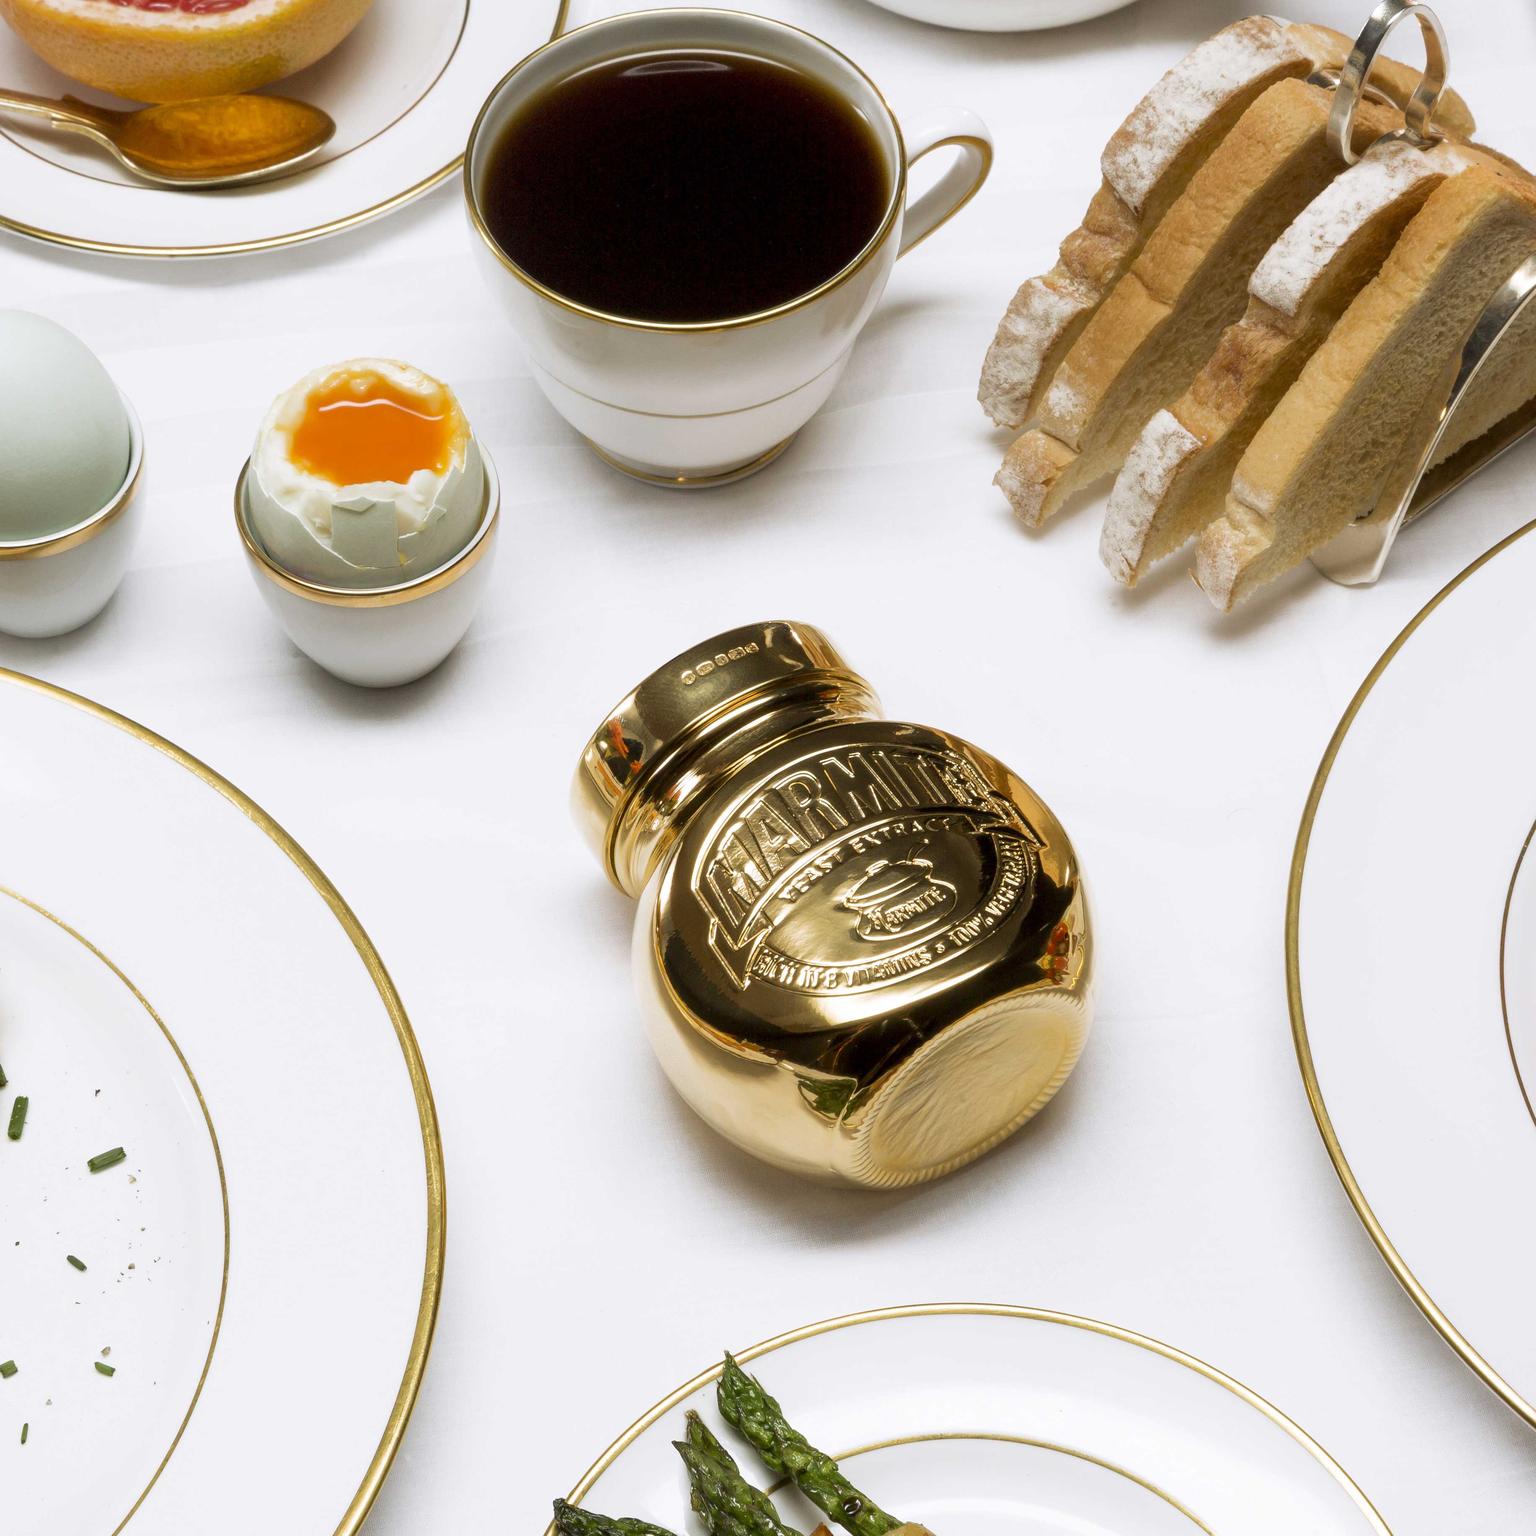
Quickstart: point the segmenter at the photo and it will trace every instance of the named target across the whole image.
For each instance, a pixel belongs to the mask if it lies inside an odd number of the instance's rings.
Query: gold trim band
[[[1507,982],[1508,931],[1510,914],[1522,870],[1536,836],[1536,822],[1533,822],[1523,841],[1510,878],[1500,926],[1499,949],[1499,991],[1506,1043],[1515,1075],[1527,1112],[1536,1124],[1536,1106],[1521,1067],[1520,1057],[1515,1044],[1513,1024],[1510,1015]]]
[[[994,1442],[1047,1451],[1089,1464],[1118,1476],[1152,1494],[1188,1520],[1206,1536],[1215,1536],[1214,1532],[1187,1507],[1165,1490],[1126,1468],[1090,1453],[1054,1442],[1000,1432],[980,1431],[940,1431],[899,1436],[838,1452],[833,1459],[840,1463],[883,1450],[913,1445],[960,1441]],[[765,1490],[770,1496],[788,1487],[794,1479],[786,1476]]]
[[[133,500],[140,485],[144,454],[142,426],[131,402],[120,393],[128,418],[130,438],[130,456],[123,483],[108,503],[85,520],[59,532],[26,540],[0,542],[0,561],[23,561],[61,554],[87,543],[117,521]]]
[[[1288,1003],[1294,1043],[1307,1097],[1335,1171],[1355,1211],[1395,1278],[1439,1334],[1488,1387],[1529,1424],[1536,1428],[1536,1405],[1528,1401],[1493,1368],[1432,1299],[1390,1239],[1368,1201],[1350,1165],[1325,1103],[1308,1035],[1302,999],[1299,954],[1299,914],[1305,865],[1314,823],[1329,776],[1349,730],[1371,692],[1395,656],[1441,603],[1481,568],[1536,527],[1534,520],[1496,544],[1447,583],[1407,624],[1370,671],[1349,704],[1322,757],[1303,812],[1294,849],[1288,885],[1285,928],[1285,956]]]
[[[463,191],[471,222],[495,259],[518,281],[552,304],[591,320],[628,329],[662,333],[705,334],[743,328],[773,320],[804,307],[831,292],[862,270],[881,251],[904,205],[907,186],[907,157],[900,122],[875,81],[848,56],[818,35],[775,19],[733,9],[664,7],[653,10],[625,12],[595,20],[557,36],[519,61],[493,88],[474,123],[463,160]],[[602,311],[558,293],[518,266],[498,245],[484,218],[471,170],[475,150],[491,110],[515,75],[545,54],[590,32],[664,16],[679,23],[679,32],[686,33],[685,21],[743,20],[776,32],[793,34],[812,43],[837,60],[863,81],[885,114],[895,140],[895,161],[890,194],[880,224],[862,249],[845,267],[808,291],[769,309],[716,320],[681,322],[643,320]]]
[[[927,1316],[991,1316],[1054,1324],[1082,1330],[1136,1347],[1190,1370],[1232,1394],[1270,1420],[1321,1465],[1359,1509],[1378,1536],[1393,1535],[1362,1490],[1312,1436],[1257,1393],[1198,1358],[1153,1339],[1117,1326],[1071,1314],[1005,1304],[973,1303],[935,1303],[888,1307],[844,1315],[787,1332],[732,1354],[743,1364],[809,1338],[871,1323]],[[598,1479],[647,1429],[704,1386],[717,1379],[722,1368],[717,1364],[703,1371],[667,1395],[626,1429],[592,1464],[566,1498],[579,1504]],[[543,1536],[558,1536],[552,1523]]]
[[[690,421],[713,420],[754,412],[788,399],[821,380],[829,372],[846,362],[855,345],[856,337],[836,358],[813,376],[775,396],[728,410],[712,412],[661,412],[645,410],[604,399],[577,388],[559,377],[539,363],[529,360],[535,371],[542,374],[560,389],[595,404],[624,414],[669,421],[682,420]]]
[[[192,1089],[209,1136],[219,1185],[223,1232],[223,1245],[219,1294],[208,1349],[187,1408],[168,1447],[149,1480],[121,1521],[114,1528],[111,1536],[120,1536],[148,1497],[179,1446],[200,1399],[210,1371],[221,1330],[228,1290],[231,1238],[228,1190],[222,1153],[210,1110],[200,1085],[178,1041],[148,999],[116,963],[75,928],[44,907],[11,888],[0,885],[0,894],[48,921],[78,943],[120,981],[158,1029],[170,1047]]]
[[[683,490],[699,490],[719,487],[747,478],[775,461],[793,442],[797,433],[792,433],[757,456],[731,468],[703,475],[671,475],[640,469],[615,456],[588,437],[582,435],[582,440],[598,459],[611,468],[642,483],[664,489]]]
[[[197,758],[129,718],[67,690],[10,669],[0,668],[0,680],[75,708],[153,748],[202,781],[268,837],[310,883],[354,947],[388,1014],[410,1079],[422,1141],[427,1203],[423,1279],[417,1316],[401,1382],[376,1449],[357,1489],[332,1536],[356,1536],[378,1495],[397,1454],[424,1378],[440,1306],[446,1239],[446,1203],[444,1161],[440,1127],[420,1047],[394,983],[366,931],[334,885],[297,841],[250,797]]]
[[[397,606],[430,596],[453,584],[481,560],[497,532],[500,510],[500,480],[485,449],[479,451],[485,479],[482,514],[474,536],[450,561],[432,571],[397,585],[381,588],[352,589],[311,582],[281,567],[258,541],[247,523],[245,489],[251,465],[247,459],[237,480],[234,496],[235,520],[244,548],[263,576],[289,593],[324,605],[359,609]]]

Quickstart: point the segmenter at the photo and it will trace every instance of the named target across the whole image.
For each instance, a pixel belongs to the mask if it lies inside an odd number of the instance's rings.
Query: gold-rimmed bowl
[[[259,593],[295,645],[319,666],[344,681],[363,687],[393,687],[416,680],[439,666],[460,642],[478,611],[491,570],[500,512],[500,486],[494,463],[481,446],[485,483],[480,520],[470,540],[450,559],[433,570],[395,584],[364,588],[345,588],[307,580],[276,562],[250,521],[247,491],[250,461],[242,468],[234,494],[235,522]]]
[[[32,538],[0,542],[0,631],[23,638],[48,638],[68,633],[95,618],[112,598],[125,575],[137,530],[144,451],[143,429],[130,401],[121,395],[129,426],[130,454],[124,478],[112,497],[91,515],[69,526]]]

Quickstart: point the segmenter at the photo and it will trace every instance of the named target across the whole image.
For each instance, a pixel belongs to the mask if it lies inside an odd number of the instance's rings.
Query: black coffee
[[[499,247],[525,272],[562,296],[605,312],[642,320],[681,322],[722,319],[766,310],[812,290],[855,259],[882,222],[891,189],[883,155],[870,123],[847,100],[796,68],[755,57],[710,51],[683,51],[604,61],[553,85],[521,109],[489,153],[483,187],[483,212]]]

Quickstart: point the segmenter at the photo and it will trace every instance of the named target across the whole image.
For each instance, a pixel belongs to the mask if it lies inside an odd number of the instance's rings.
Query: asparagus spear
[[[674,1443],[685,1464],[692,1486],[692,1504],[713,1536],[799,1536],[783,1523],[769,1498],[745,1480],[731,1456],[695,1412],[688,1413],[686,1440]]]
[[[630,1518],[615,1519],[580,1508],[561,1499],[554,1502],[554,1523],[561,1536],[673,1536],[670,1532],[646,1522]]]
[[[887,1536],[903,1523],[885,1512],[849,1483],[831,1457],[811,1446],[786,1420],[778,1403],[727,1353],[717,1392],[718,1405],[724,1418],[753,1445],[771,1471],[791,1476],[804,1495],[821,1511],[854,1536]]]

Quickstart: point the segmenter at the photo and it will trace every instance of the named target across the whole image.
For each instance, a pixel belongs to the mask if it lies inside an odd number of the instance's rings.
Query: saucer
[[[457,173],[474,116],[494,84],[523,56],[561,31],[570,0],[433,0],[377,0],[363,22],[333,53],[310,68],[266,89],[319,105],[337,121],[337,135],[314,163],[288,176],[246,187],[190,192],[148,186],[78,136],[35,131],[10,122],[0,123],[0,227],[69,248],[136,256],[226,255],[283,247],[350,229],[404,205]],[[74,83],[43,62],[7,27],[0,23],[0,83],[53,98],[69,94],[106,106],[134,105]]]
[[[1068,25],[1101,16],[1130,4],[1133,0],[871,0],[875,4],[903,16],[949,28],[982,31],[1020,31],[1045,29]]]

